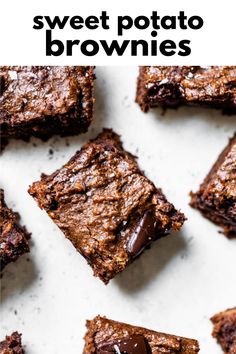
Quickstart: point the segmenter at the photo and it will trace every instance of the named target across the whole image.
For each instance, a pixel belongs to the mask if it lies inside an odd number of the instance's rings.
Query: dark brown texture
[[[122,341],[122,343],[136,337],[136,341],[140,349],[144,345],[139,338],[138,343],[137,340],[137,336],[142,336],[146,344],[145,351],[141,352],[143,354],[147,353],[160,354],[176,354],[174,353],[183,354],[195,354],[199,352],[199,346],[197,341],[195,340],[157,332],[147,329],[107,319],[104,317],[97,316],[92,320],[87,322],[87,332],[85,336],[85,344],[83,354],[101,354],[98,348],[107,343],[111,343],[115,344],[119,347],[119,342]],[[109,353],[119,354],[113,347],[113,352],[109,351]],[[128,354],[132,354],[132,350],[125,353]],[[134,353],[138,354],[138,352]]]
[[[236,354],[236,308],[233,308],[219,313],[215,315],[211,318],[212,323],[214,324],[213,333],[212,332],[213,337],[215,337],[225,353],[226,354]]]
[[[192,193],[191,206],[200,210],[203,215],[222,227],[225,235],[229,238],[236,237],[236,134],[230,141],[227,147],[223,151],[201,185],[199,191],[196,193]]]
[[[15,332],[10,335],[11,336],[6,336],[5,340],[1,342],[0,343],[0,354],[24,354],[25,352],[22,346],[21,339],[21,334],[17,333],[19,332]]]
[[[18,224],[19,215],[7,207],[4,200],[4,191],[0,188],[0,269],[2,270],[8,263],[16,261],[19,257],[25,253],[29,252],[29,241],[30,235],[25,228]]]
[[[92,120],[94,98],[93,97],[94,72],[93,67],[73,66],[68,67],[64,66],[57,66],[53,67],[43,66],[1,66],[0,71],[0,130],[2,139],[17,138],[27,140],[32,136],[38,137],[45,140],[55,134],[62,136],[67,135],[72,135],[86,132]]]
[[[148,180],[140,170],[134,157],[123,149],[119,136],[109,130],[105,130],[96,139],[89,142],[78,152],[71,159],[68,163],[51,175],[42,175],[41,181],[35,183],[30,187],[29,192],[37,201],[40,207],[44,209],[93,268],[94,274],[102,279],[106,283],[118,273],[120,272],[154,240],[166,235],[171,229],[176,230],[180,229],[185,219],[184,215],[176,210],[173,205],[168,202],[160,189],[156,189],[153,183]]]
[[[221,109],[227,113],[236,113],[236,66],[159,66],[145,66],[140,68],[138,81],[136,101],[140,104],[142,110],[146,112],[152,107],[176,108],[181,105],[198,105]]]

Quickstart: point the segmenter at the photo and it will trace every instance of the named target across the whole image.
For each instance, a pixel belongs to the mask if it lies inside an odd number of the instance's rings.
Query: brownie
[[[140,68],[138,80],[136,101],[138,102],[142,110],[146,112],[152,107],[176,108],[181,105],[189,105],[206,106],[214,108],[219,108],[228,113],[236,113],[236,66],[145,66]]]
[[[62,136],[68,135],[72,135],[86,132],[92,120],[94,99],[93,96],[94,68],[87,66],[72,66],[68,67],[64,66],[0,66],[0,130],[3,143],[10,138],[17,138],[27,140],[32,136],[45,140],[55,134]]]
[[[19,332],[15,332],[10,335],[11,336],[6,336],[5,341],[4,339],[1,343],[0,341],[0,354],[24,354],[25,352],[22,346],[21,339],[21,334],[17,333]]]
[[[29,252],[29,242],[30,234],[26,230],[26,228],[21,226],[18,221],[19,219],[19,214],[14,212],[8,208],[4,200],[4,191],[0,188],[0,270],[2,270],[8,263],[16,261],[19,257],[25,253]]]
[[[235,354],[236,352],[236,308],[233,308],[219,313],[212,317],[211,320],[214,326],[212,335],[216,338],[218,342],[221,346],[225,354],[227,353],[231,354]]]
[[[60,169],[48,176],[43,174],[41,180],[35,183],[29,188],[29,192],[37,201],[40,207],[45,210],[76,248],[84,257],[94,270],[94,274],[106,283],[130,263],[153,241],[167,234],[171,229],[176,230],[180,229],[185,219],[184,215],[176,210],[166,199],[161,190],[156,188],[152,182],[148,180],[139,168],[134,156],[124,150],[119,136],[111,130],[105,129],[96,139],[89,142],[78,152]]]
[[[87,332],[85,336],[85,344],[83,354],[107,354],[111,353],[118,354],[124,353],[129,354],[149,354],[153,353],[157,354],[160,353],[172,354],[176,353],[181,354],[194,354],[199,352],[199,345],[197,340],[189,339],[177,336],[157,332],[147,329],[111,320],[104,317],[97,316],[92,320],[87,322]]]
[[[195,208],[199,209],[204,216],[223,228],[223,233],[229,238],[236,237],[236,134],[229,142],[228,146],[224,149],[201,185],[199,191],[196,193],[191,193],[191,201],[190,205]]]

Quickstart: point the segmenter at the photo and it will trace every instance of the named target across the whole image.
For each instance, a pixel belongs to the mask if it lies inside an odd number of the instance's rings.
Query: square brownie
[[[11,336],[6,336],[5,340],[1,341],[0,344],[0,354],[24,354],[25,352],[22,346],[21,338],[21,334],[17,333],[19,332],[15,332],[10,335]]]
[[[19,221],[19,214],[15,212],[8,208],[4,200],[4,191],[0,188],[0,270],[3,270],[8,263],[16,261],[18,257],[28,252],[29,252],[29,241],[30,235],[27,231],[25,227],[21,226],[18,221]]]
[[[146,113],[150,108],[160,106],[166,108],[175,108],[181,105],[189,105],[206,106],[214,108],[219,108],[228,113],[236,113],[236,66],[149,66],[140,67],[138,80],[136,101],[138,102],[142,110]]]
[[[176,353],[181,354],[195,354],[199,352],[199,345],[197,340],[189,339],[173,335],[156,332],[155,331],[111,320],[104,317],[97,316],[92,320],[87,322],[87,332],[85,336],[85,344],[83,354],[89,354],[93,353],[100,354],[119,354],[123,353],[130,354],[136,354],[167,353],[172,354]]]
[[[236,237],[236,134],[229,142],[228,146],[224,149],[201,185],[199,191],[195,193],[191,193],[191,201],[190,205],[195,208],[199,209],[204,216],[223,228],[223,233],[229,238]]]
[[[161,190],[156,188],[152,182],[148,180],[138,166],[135,157],[123,149],[119,136],[106,128],[96,139],[89,142],[78,152],[60,169],[48,176],[43,174],[41,180],[35,183],[29,188],[29,192],[36,200],[40,208],[44,209],[75,247],[84,257],[94,270],[94,274],[106,283],[130,263],[153,241],[167,234],[171,229],[176,230],[180,229],[185,219],[184,215],[176,210],[166,199]]]
[[[219,313],[215,315],[211,318],[211,320],[213,324],[214,325],[212,334],[217,340],[217,341],[221,346],[225,354],[235,354],[236,352],[236,308],[233,308]]]
[[[60,136],[77,134],[86,132],[92,120],[94,97],[93,99],[94,68],[86,66],[0,66],[0,127],[1,137],[3,141],[12,138],[17,138],[27,140],[32,136],[45,140],[55,134]]]

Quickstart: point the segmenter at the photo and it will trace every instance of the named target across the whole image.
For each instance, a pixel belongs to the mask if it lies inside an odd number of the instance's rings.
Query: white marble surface
[[[214,110],[191,108],[168,111],[163,115],[159,108],[144,115],[134,100],[137,71],[137,67],[98,67],[96,71],[97,77],[95,97],[96,103],[94,122],[87,135],[69,138],[53,138],[44,144],[35,138],[30,143],[18,142],[11,142],[0,157],[0,183],[5,188],[7,203],[22,215],[22,221],[32,233],[31,252],[6,268],[1,283],[2,287],[0,312],[1,324],[1,337],[14,330],[22,331],[28,354],[56,354],[69,353],[74,354],[82,352],[85,320],[99,314],[118,320],[151,328],[156,330],[199,339],[202,353],[222,353],[211,336],[211,324],[208,317],[219,311],[236,305],[235,294],[236,241],[228,240],[218,232],[219,228],[202,217],[199,213],[188,206],[190,190],[196,190],[200,183],[236,128],[236,116],[225,116]],[[111,127],[122,136],[125,148],[139,156],[140,165],[157,186],[161,186],[171,202],[186,213],[188,220],[181,231],[155,243],[152,248],[107,286],[103,285],[101,281],[93,277],[91,269],[44,212],[40,210],[27,192],[28,185],[38,179],[41,172],[51,172],[66,162],[83,143],[100,132],[103,127]]]

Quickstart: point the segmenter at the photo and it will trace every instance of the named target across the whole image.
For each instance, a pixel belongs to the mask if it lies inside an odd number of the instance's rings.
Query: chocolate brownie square
[[[21,226],[18,221],[19,217],[19,214],[14,212],[8,208],[4,200],[4,191],[0,188],[0,270],[2,270],[8,263],[16,261],[19,257],[25,253],[29,252],[29,242],[30,234],[26,231],[25,227]]]
[[[86,132],[92,120],[94,97],[93,99],[94,67],[82,66],[0,66],[0,129],[2,141],[12,138],[17,138],[27,140],[32,136],[45,140],[55,134],[62,136],[68,135],[72,135]]]
[[[214,326],[212,335],[217,339],[217,341],[221,346],[225,354],[235,354],[236,352],[236,308],[233,308],[219,313],[215,315],[211,318],[211,320]]]
[[[11,336],[6,336],[5,340],[1,341],[0,344],[0,354],[24,354],[25,352],[22,346],[21,338],[21,334],[17,333],[19,332],[15,332],[10,335]]]
[[[128,354],[148,354],[167,353],[172,354],[176,353],[181,354],[195,354],[199,352],[199,345],[197,340],[189,339],[173,335],[156,332],[155,331],[111,320],[104,317],[97,316],[92,320],[87,322],[87,332],[85,336],[85,344],[83,354],[89,354],[93,353],[100,354],[119,354],[123,353]]]
[[[201,185],[199,191],[196,193],[191,193],[191,201],[190,205],[195,208],[199,209],[204,216],[223,228],[224,234],[229,238],[236,237],[236,134],[229,142],[228,146],[223,151],[220,155],[212,168]]]
[[[236,66],[149,66],[140,67],[138,80],[136,101],[138,102],[142,110],[146,113],[150,108],[160,106],[166,108],[175,108],[181,105],[188,105],[205,106],[215,108],[219,108],[228,113],[236,113]]]
[[[138,166],[135,157],[123,149],[119,136],[110,130],[104,130],[96,139],[89,142],[78,152],[60,169],[48,176],[43,174],[40,181],[36,182],[29,188],[29,192],[36,200],[40,208],[44,209],[75,247],[84,257],[94,270],[94,274],[106,283],[136,258],[153,241],[167,234],[172,230],[179,230],[185,219],[184,215],[176,210],[166,199],[161,190],[156,188],[152,182],[148,180]]]

